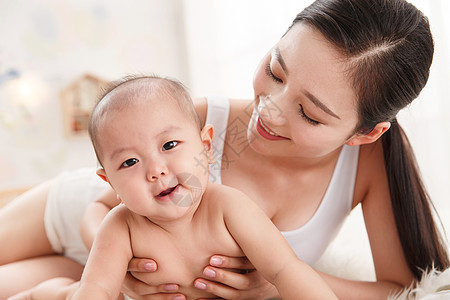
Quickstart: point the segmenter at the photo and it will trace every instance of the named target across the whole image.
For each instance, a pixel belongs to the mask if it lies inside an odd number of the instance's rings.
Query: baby
[[[114,189],[122,203],[114,208],[106,217],[97,234],[80,282],[59,290],[58,295],[74,299],[117,299],[131,257],[151,257],[158,262],[158,271],[152,275],[150,284],[156,286],[167,283],[174,283],[180,286],[178,292],[184,294],[188,299],[215,298],[212,294],[193,288],[194,279],[202,276],[203,269],[213,254],[219,253],[230,256],[246,256],[260,273],[270,282],[275,285],[283,299],[337,299],[331,290],[314,270],[304,262],[298,259],[279,231],[261,209],[242,192],[226,186],[208,182],[208,165],[213,162],[212,146],[213,130],[211,125],[202,126],[191,99],[181,84],[172,80],[151,76],[126,78],[105,94],[93,110],[89,131],[100,166],[96,173]]]

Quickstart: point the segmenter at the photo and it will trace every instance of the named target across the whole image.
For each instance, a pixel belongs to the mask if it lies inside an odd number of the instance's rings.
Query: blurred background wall
[[[86,74],[108,81],[133,73],[153,73],[178,78],[188,87],[193,95],[222,94],[230,97],[253,98],[252,77],[259,60],[281,36],[297,13],[312,1],[298,0],[188,0],[135,0],[131,1],[103,0],[65,1],[49,0],[17,0],[13,1],[0,1],[0,190],[30,186],[52,177],[63,171],[83,167],[92,167],[97,164],[87,135],[68,136],[64,131],[61,92]],[[450,3],[444,0],[413,0],[412,2],[429,16],[435,40],[436,52],[429,83],[417,101],[401,113],[400,119],[411,139],[428,187],[438,206],[447,205],[450,188],[450,104],[448,98],[450,79],[450,23],[446,16],[450,15]]]

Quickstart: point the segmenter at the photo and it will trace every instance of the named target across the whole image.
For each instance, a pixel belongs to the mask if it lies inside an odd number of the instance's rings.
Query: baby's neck
[[[192,224],[194,216],[200,204],[198,204],[190,210],[184,215],[178,218],[174,219],[167,220],[153,217],[151,218],[147,217],[148,220],[154,224],[160,227],[164,230],[172,234],[184,234],[192,228]]]

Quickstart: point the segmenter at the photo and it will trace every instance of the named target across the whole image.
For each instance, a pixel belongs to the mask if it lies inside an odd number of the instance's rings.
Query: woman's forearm
[[[323,278],[313,269],[303,261],[298,260],[287,264],[277,272],[273,282],[276,286],[280,294],[282,299],[318,299],[322,300],[327,299],[338,299]]]
[[[322,272],[318,272],[333,291],[338,297],[340,299],[387,299],[389,295],[392,295],[399,291],[405,288],[399,284],[391,282],[383,281],[372,282],[351,280],[337,277]]]

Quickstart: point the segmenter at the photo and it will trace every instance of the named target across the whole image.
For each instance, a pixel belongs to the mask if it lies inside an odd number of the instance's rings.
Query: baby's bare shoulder
[[[222,207],[227,206],[240,206],[249,204],[252,205],[254,204],[252,200],[243,192],[235,188],[224,185],[213,183],[209,183],[202,200],[206,202],[210,205],[213,205]]]
[[[133,212],[128,209],[123,203],[121,203],[110,210],[107,216],[111,218],[118,219],[116,220],[122,219],[126,219],[131,216],[132,216]]]

